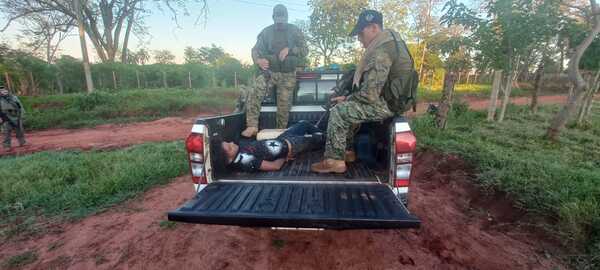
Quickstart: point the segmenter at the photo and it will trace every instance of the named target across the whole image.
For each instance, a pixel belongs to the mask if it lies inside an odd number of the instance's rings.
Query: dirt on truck
[[[250,173],[230,170],[218,171],[211,166],[211,161],[219,157],[210,157],[210,147],[222,147],[210,144],[211,136],[221,136],[224,140],[243,144],[245,140],[239,136],[245,125],[245,112],[239,111],[228,115],[197,119],[186,142],[190,168],[196,191],[196,196],[179,208],[168,213],[169,220],[195,223],[271,227],[352,229],[415,228],[420,226],[420,220],[406,209],[414,153],[416,148],[416,139],[406,119],[399,117],[362,124],[353,141],[358,158],[355,162],[349,163],[347,172],[343,174],[320,174],[311,172],[310,165],[319,161],[323,155],[322,150],[302,154],[285,164],[279,171]],[[302,121],[308,121],[323,130],[327,127],[326,105],[332,92],[332,88],[340,83],[341,73],[299,73],[289,120],[290,124]],[[275,129],[275,90],[263,101],[259,121],[259,130]]]

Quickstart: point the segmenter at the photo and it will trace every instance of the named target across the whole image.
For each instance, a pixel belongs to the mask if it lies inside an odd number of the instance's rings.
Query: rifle
[[[355,72],[354,68],[344,73],[341,79],[339,85],[334,87],[331,89],[333,92],[326,104],[322,106],[326,111],[320,118],[314,126],[318,127],[320,123],[325,117],[325,116],[329,115],[330,109],[336,105],[331,101],[332,98],[350,95],[353,90],[353,81]]]

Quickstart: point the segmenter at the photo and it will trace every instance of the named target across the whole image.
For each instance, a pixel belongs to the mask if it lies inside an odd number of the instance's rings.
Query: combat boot
[[[343,173],[347,170],[345,162],[343,160],[325,159],[323,161],[311,165],[311,171],[319,173]]]
[[[345,161],[351,163],[356,161],[357,157],[355,152],[350,150],[347,150],[345,153]]]
[[[256,135],[258,132],[258,128],[256,127],[248,127],[240,134],[244,137],[250,138],[256,136]]]

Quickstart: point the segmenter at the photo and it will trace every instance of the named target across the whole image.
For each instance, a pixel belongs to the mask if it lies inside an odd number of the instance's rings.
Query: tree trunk
[[[491,95],[489,104],[488,105],[488,113],[487,120],[489,121],[493,121],[495,117],[497,102],[499,91],[501,87],[502,83],[502,70],[495,70],[493,74],[493,78]]]
[[[532,95],[531,105],[530,108],[533,113],[537,113],[538,109],[538,96],[540,95],[541,89],[541,79],[543,75],[544,69],[544,60],[542,60],[538,66],[535,77],[534,88]]]
[[[136,70],[137,87],[139,90],[141,87],[140,80],[139,71]]]
[[[4,74],[5,78],[6,86],[9,91],[13,92],[16,90],[13,87],[12,81],[8,73],[9,72],[5,72]]]
[[[586,92],[580,106],[578,113],[577,120],[577,124],[579,125],[583,124],[584,121],[589,113],[590,109],[598,83],[600,75],[600,71],[598,71],[594,77],[592,80],[591,78],[589,82],[588,82],[590,86]]]
[[[188,72],[188,83],[189,89],[192,89],[192,83],[191,76],[191,72]]]
[[[505,80],[503,100],[502,101],[500,113],[497,120],[498,122],[502,122],[504,119],[506,112],[507,107],[510,102],[510,94],[512,90],[513,75],[512,73],[508,73],[505,75],[506,79]]]
[[[31,91],[30,90],[31,95],[38,95],[38,89],[34,79],[33,73],[30,70],[28,73],[30,87]]]
[[[594,20],[594,25],[590,33],[575,49],[575,51],[570,57],[568,70],[569,78],[574,85],[574,92],[573,96],[569,98],[567,103],[559,113],[557,113],[547,131],[547,137],[551,140],[556,141],[560,135],[560,133],[565,126],[568,120],[575,111],[577,104],[581,99],[587,88],[587,84],[583,79],[579,71],[579,65],[582,55],[592,42],[600,31],[600,15],[594,15],[593,22]],[[592,14],[598,14],[599,12],[597,4],[594,0],[590,0]]]
[[[442,129],[446,129],[448,115],[451,109],[454,88],[456,77],[453,72],[447,72],[444,78],[442,97],[440,102],[438,111],[436,115],[436,124],[438,128]]]
[[[112,88],[116,90],[117,88],[117,80],[116,75],[114,71],[112,71],[113,86],[114,87]]]
[[[61,74],[57,74],[56,77],[57,84],[59,89],[59,94],[64,94],[64,87],[61,76],[59,75]]]
[[[85,29],[84,24],[82,18],[82,8],[80,4],[80,0],[73,0],[76,16],[77,14],[77,22],[79,30],[80,43],[82,52],[83,64],[84,71],[85,75],[87,92],[90,93],[94,91],[93,83],[91,73],[85,37]]]

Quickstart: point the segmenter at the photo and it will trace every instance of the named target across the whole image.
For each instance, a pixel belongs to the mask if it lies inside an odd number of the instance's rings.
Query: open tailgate
[[[196,195],[193,199],[177,209],[168,213],[168,220],[193,223],[247,226],[314,228],[347,229],[406,228],[415,228],[420,226],[420,219],[410,214],[404,206],[396,197],[388,186],[376,183],[354,184],[271,183],[230,182],[213,182]]]

